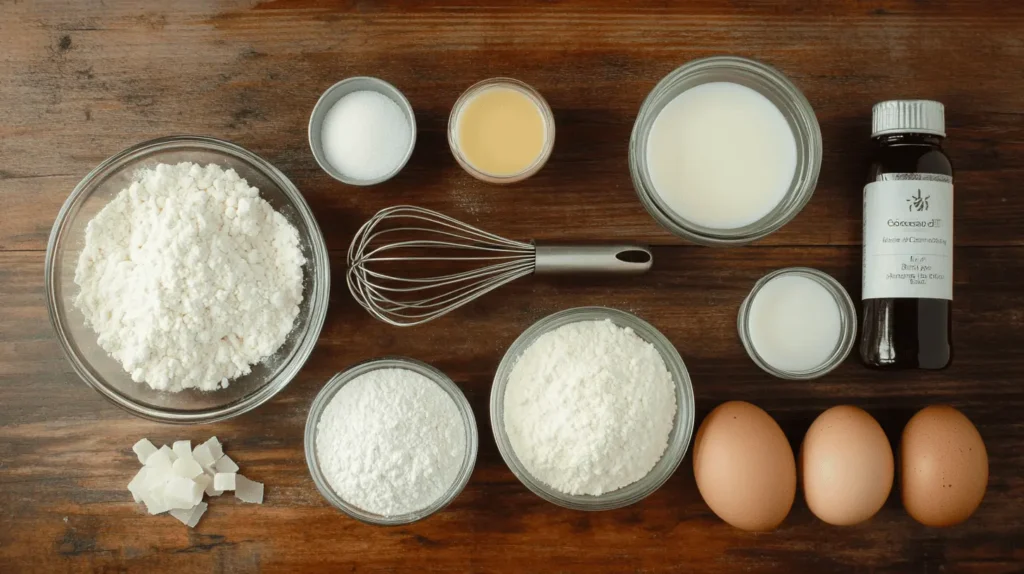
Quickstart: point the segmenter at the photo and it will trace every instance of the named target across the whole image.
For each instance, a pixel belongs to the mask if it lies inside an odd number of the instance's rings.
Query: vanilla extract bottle
[[[863,318],[860,348],[861,360],[870,367],[889,369],[943,369],[952,361],[951,323],[953,258],[953,172],[951,162],[940,146],[945,135],[943,106],[940,102],[921,100],[894,100],[877,103],[873,109],[872,136],[876,149],[867,184],[864,189],[862,285]]]

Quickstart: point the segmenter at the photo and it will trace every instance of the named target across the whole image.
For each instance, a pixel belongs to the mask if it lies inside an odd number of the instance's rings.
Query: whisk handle
[[[653,255],[647,246],[628,244],[600,245],[537,244],[535,255],[535,274],[602,274],[635,275],[647,272],[652,267]]]

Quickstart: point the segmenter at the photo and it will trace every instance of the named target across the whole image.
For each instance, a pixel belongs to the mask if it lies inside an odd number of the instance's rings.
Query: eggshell
[[[959,411],[951,407],[935,405],[924,408],[912,417],[902,432],[900,451],[901,491],[903,504],[908,513],[917,521],[928,526],[951,526],[965,521],[977,508],[983,499],[988,483],[988,457],[982,438],[973,423]]]
[[[830,524],[843,526],[857,524],[874,516],[883,506],[891,491],[894,478],[894,456],[889,441],[880,425],[869,413],[855,406],[837,406],[824,411],[812,424],[805,435],[800,454],[800,465],[803,488],[808,507],[818,518]]]
[[[703,421],[695,438],[693,454],[694,474],[700,494],[714,513],[726,522],[738,528],[753,531],[771,530],[778,526],[788,514],[794,501],[796,488],[796,466],[793,451],[785,435],[774,419],[759,407],[746,402],[732,401],[718,406]]]

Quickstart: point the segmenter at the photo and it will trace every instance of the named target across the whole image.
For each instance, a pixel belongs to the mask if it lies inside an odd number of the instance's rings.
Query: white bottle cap
[[[928,100],[890,100],[874,104],[872,112],[872,138],[882,135],[900,133],[916,133],[931,134],[945,137],[944,112],[944,106],[940,102]]]

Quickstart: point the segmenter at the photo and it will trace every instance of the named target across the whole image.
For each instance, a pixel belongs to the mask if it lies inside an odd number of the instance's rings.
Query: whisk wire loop
[[[535,248],[532,244],[507,239],[472,226],[440,213],[423,208],[403,205],[381,210],[359,229],[349,248],[347,284],[356,301],[376,318],[396,326],[418,325],[443,315],[510,282],[533,273],[535,265]],[[453,272],[422,276],[411,276],[414,267],[430,266],[433,262],[445,262],[466,265],[480,264],[485,266]]]
[[[443,315],[516,279],[532,274],[598,273],[604,274],[635,275],[648,271],[654,259],[648,247],[631,244],[580,245],[550,244],[540,245],[510,240],[425,208],[403,205],[383,209],[360,227],[349,248],[346,282],[355,300],[376,318],[396,326],[418,325]],[[456,271],[434,272],[430,270],[443,263],[456,266]]]

